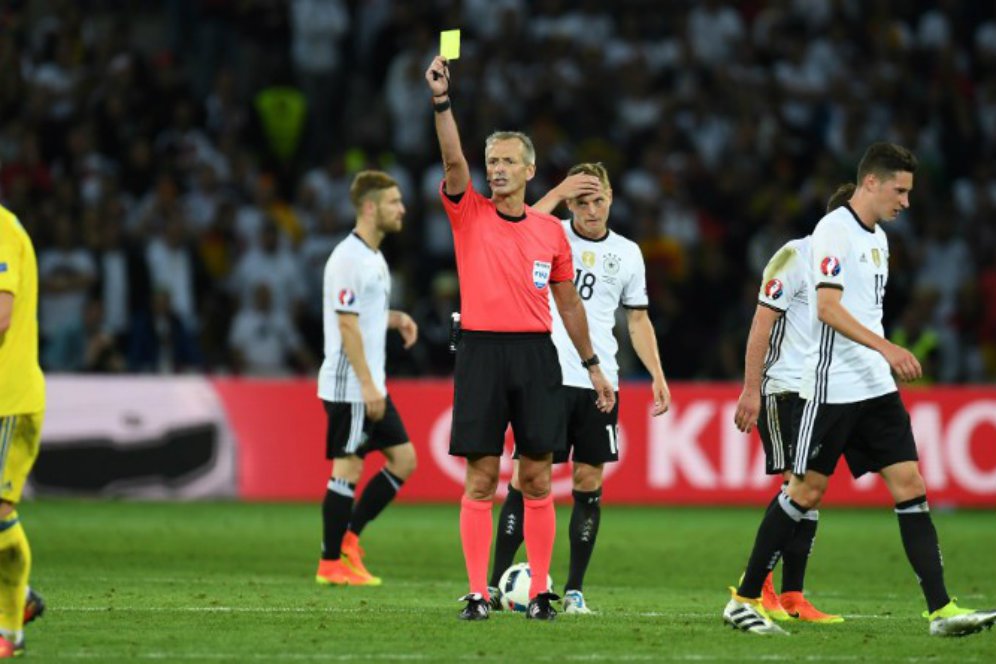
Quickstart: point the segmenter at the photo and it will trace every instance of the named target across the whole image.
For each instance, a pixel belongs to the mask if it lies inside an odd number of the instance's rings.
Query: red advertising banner
[[[778,479],[764,475],[763,451],[755,433],[747,436],[736,430],[732,420],[740,386],[732,384],[673,384],[673,406],[665,416],[650,418],[651,395],[648,383],[625,383],[621,389],[620,432],[620,462],[606,466],[605,495],[609,502],[635,504],[762,504],[770,500]],[[329,462],[324,459],[325,416],[312,381],[275,382],[223,379],[214,381],[238,441],[238,493],[245,499],[321,499],[329,473]],[[903,391],[903,399],[909,409],[931,502],[935,505],[996,507],[996,389],[946,387]],[[410,501],[456,501],[462,491],[464,460],[447,455],[452,405],[452,383],[446,379],[391,382],[388,388],[419,454],[419,467],[398,498]],[[881,480],[875,474],[853,481],[843,461],[831,482],[827,503],[855,505],[884,505],[892,502]],[[570,496],[570,470],[567,464],[554,468],[554,493],[559,500]],[[511,460],[503,460],[502,492],[511,471]],[[379,455],[368,464],[368,474],[381,464]]]

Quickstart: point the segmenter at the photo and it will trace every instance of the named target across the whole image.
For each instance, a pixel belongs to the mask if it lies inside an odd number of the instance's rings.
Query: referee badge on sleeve
[[[538,261],[534,261],[532,274],[534,286],[538,289],[544,288],[548,283],[552,266],[550,262]]]

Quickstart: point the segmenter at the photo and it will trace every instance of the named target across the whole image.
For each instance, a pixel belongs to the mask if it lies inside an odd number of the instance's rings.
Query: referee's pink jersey
[[[461,325],[464,330],[502,332],[550,332],[552,323],[549,301],[549,283],[574,280],[573,266],[570,246],[560,221],[554,217],[525,206],[524,218],[516,219],[498,213],[494,202],[475,191],[471,182],[457,203],[445,194],[445,180],[439,191],[453,231],[455,251],[461,297]]]

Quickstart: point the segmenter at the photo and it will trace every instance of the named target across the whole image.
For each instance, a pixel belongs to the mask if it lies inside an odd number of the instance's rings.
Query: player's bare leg
[[[342,540],[342,555],[348,565],[360,573],[375,578],[366,567],[363,561],[365,553],[359,542],[359,538],[365,527],[381,513],[399,492],[404,482],[414,472],[416,465],[416,455],[414,446],[409,441],[402,444],[388,447],[381,450],[387,460],[385,466],[371,478],[364,488],[361,497],[353,509],[348,528]]]
[[[513,564],[517,552],[523,541],[524,502],[519,482],[519,462],[517,458],[513,463],[513,471],[506,496],[499,515],[495,543],[494,559],[489,586],[490,604],[492,610],[501,610],[501,590],[499,586],[500,580],[505,571]]]
[[[806,568],[814,543],[818,524],[819,510],[814,508],[806,511],[782,554],[782,567],[781,594],[776,594],[770,572],[766,579],[762,591],[762,602],[769,615],[774,619],[793,619],[811,623],[830,624],[843,622],[843,617],[836,614],[829,614],[819,610],[804,596],[804,584]],[[791,472],[787,471],[783,474],[787,486],[791,481]]]
[[[591,614],[583,595],[583,580],[594,549],[600,522],[602,485],[604,468],[604,464],[593,465],[574,461],[572,470],[573,482],[573,497],[574,501],[569,529],[570,547],[570,562],[564,597],[564,611],[568,614]]]
[[[364,460],[354,454],[334,459],[331,473],[322,507],[323,525],[322,553],[316,576],[316,582],[323,585],[380,585],[380,579],[352,568],[342,555],[342,544],[352,513],[356,485],[362,473]]]
[[[23,654],[24,650],[23,625],[27,583],[31,565],[31,551],[14,504],[7,501],[0,501],[0,553],[3,557],[3,573],[0,579],[0,607],[2,611],[0,618],[0,657],[11,657]]]
[[[958,606],[947,592],[943,577],[943,563],[937,533],[932,521],[926,496],[926,486],[916,461],[905,461],[885,467],[880,472],[893,497],[903,545],[908,559],[919,580],[928,608],[922,615],[930,621],[930,634],[941,636],[960,636],[977,632],[996,624],[996,611],[976,611]]]

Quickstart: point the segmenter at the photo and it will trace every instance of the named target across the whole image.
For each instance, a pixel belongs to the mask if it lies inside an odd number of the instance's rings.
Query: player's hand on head
[[[734,417],[735,424],[740,431],[746,433],[750,433],[758,420],[760,409],[760,393],[744,390],[740,395]]]
[[[448,93],[450,80],[450,76],[448,68],[448,63],[445,57],[437,55],[433,60],[426,72],[425,77],[433,96],[441,96]]]
[[[576,199],[583,196],[596,194],[600,192],[601,186],[601,182],[597,176],[581,173],[576,173],[565,178],[558,186],[558,192],[560,197],[564,200]]]
[[[362,395],[364,402],[366,417],[372,421],[379,421],[384,417],[386,408],[386,398],[373,385],[361,387]]]
[[[655,417],[666,413],[670,407],[671,397],[666,381],[654,381],[652,387],[654,402],[651,415]]]

